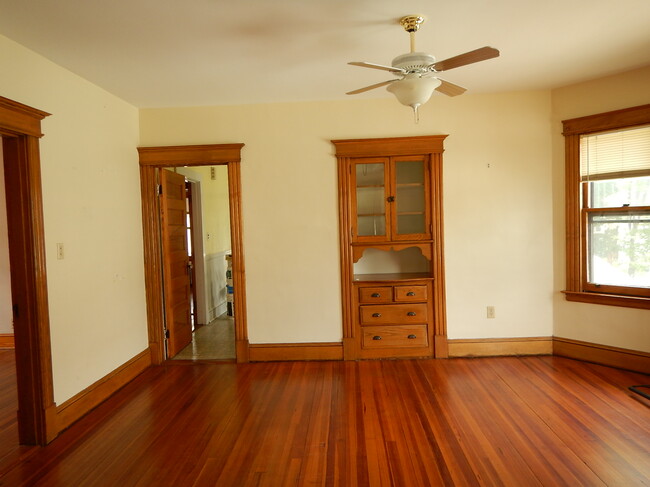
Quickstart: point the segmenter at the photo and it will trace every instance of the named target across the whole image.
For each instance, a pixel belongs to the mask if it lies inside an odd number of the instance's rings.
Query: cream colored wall
[[[553,167],[554,219],[554,269],[555,273],[554,288],[554,327],[556,336],[617,347],[650,352],[650,311],[590,304],[570,302],[566,301],[561,293],[565,286],[565,227],[564,204],[564,141],[561,133],[563,120],[641,105],[650,103],[650,66],[644,68],[613,76],[561,88],[552,91]]]
[[[445,220],[449,338],[483,337],[550,336],[552,332],[552,233],[538,231],[543,228],[551,229],[550,100],[548,91],[488,95],[466,95],[454,99],[437,96],[421,109],[420,124],[414,124],[411,110],[390,99],[237,106],[140,110],[141,145],[170,145],[242,142],[242,189],[249,335],[251,343],[340,341],[342,335],[338,235],[337,178],[332,139],[450,134],[445,143]],[[486,320],[487,305],[495,305],[497,319]]]
[[[144,290],[142,233],[138,162],[138,111],[132,106],[0,35],[0,64],[3,68],[0,80],[0,95],[51,113],[42,123],[44,135],[40,145],[42,172],[46,253],[55,401],[59,404],[104,376],[148,347]],[[56,260],[56,243],[64,243],[66,259]]]
[[[216,254],[231,251],[230,230],[229,199],[228,190],[228,171],[227,166],[213,166],[215,173],[215,180],[210,179],[210,166],[193,168],[202,172],[203,176],[202,190],[203,212],[204,240],[204,247],[206,254]]]
[[[5,194],[4,171],[1,164],[0,165],[0,334],[8,334],[13,333],[13,325],[12,304],[10,274],[9,257],[7,226],[7,218]],[[0,143],[0,163],[2,163],[3,158],[2,151],[2,146]]]

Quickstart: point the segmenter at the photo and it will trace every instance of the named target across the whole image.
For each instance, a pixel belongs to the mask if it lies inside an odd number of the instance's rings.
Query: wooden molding
[[[14,315],[14,331],[18,400],[18,426],[20,443],[45,445],[52,437],[56,428],[51,413],[54,406],[48,296],[39,145],[41,134],[41,120],[50,114],[0,97],[0,134],[2,139],[9,236],[9,254],[10,258],[12,303],[18,313]]]
[[[15,347],[14,334],[0,334],[0,349],[14,349]]]
[[[165,358],[163,327],[164,321],[162,301],[163,297],[161,273],[162,259],[159,251],[161,242],[159,219],[157,183],[157,171],[164,167],[185,166],[227,165],[230,212],[231,242],[233,262],[233,275],[235,330],[237,362],[248,362],[248,346],[245,274],[243,239],[243,229],[241,177],[240,164],[242,143],[186,146],[142,147],[138,148],[140,166],[145,274],[149,343],[153,364],[160,364]]]
[[[57,434],[61,432],[100,404],[121,388],[134,379],[151,365],[151,352],[146,349],[104,377],[60,405],[56,407]]]
[[[19,103],[0,96],[0,134],[12,136],[18,136],[27,135],[37,137],[42,137],[41,126],[40,121],[51,114]]]
[[[567,136],[611,130],[615,130],[619,128],[646,124],[650,118],[650,104],[639,106],[592,115],[566,120],[563,121],[563,134]]]
[[[190,160],[192,165],[218,165],[241,161],[241,148],[245,145],[241,143],[235,144],[222,144],[200,145],[176,146],[146,147],[138,147],[140,165],[160,167],[165,167],[184,166]]]
[[[500,356],[525,355],[550,355],[553,351],[553,337],[523,337],[521,338],[497,338],[475,339],[452,339],[448,340],[449,357],[477,357]]]
[[[604,305],[643,309],[650,309],[650,298],[642,297],[618,295],[584,292],[563,291],[564,294],[567,301],[579,302]]]
[[[334,140],[330,141],[336,146],[336,157],[361,157],[384,156],[417,155],[432,153],[443,153],[443,143],[447,135],[431,135],[427,136],[403,137],[372,139],[354,139]]]
[[[250,344],[249,349],[250,361],[254,362],[277,361],[296,361],[319,360],[343,360],[343,347],[341,342],[321,342],[319,343],[304,343]]]
[[[650,374],[650,353],[614,347],[558,337],[553,337],[553,354],[583,361],[639,372],[646,374]]]

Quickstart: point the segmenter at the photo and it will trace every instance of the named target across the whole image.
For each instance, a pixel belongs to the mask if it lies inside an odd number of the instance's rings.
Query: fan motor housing
[[[413,52],[401,55],[393,59],[391,64],[393,67],[402,69],[410,73],[423,73],[432,71],[431,65],[435,63],[435,57],[427,53],[421,52]]]

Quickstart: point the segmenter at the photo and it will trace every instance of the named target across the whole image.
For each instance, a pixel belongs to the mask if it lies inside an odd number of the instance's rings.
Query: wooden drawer
[[[400,348],[415,347],[424,347],[428,346],[427,325],[395,325],[393,326],[367,326],[362,328],[362,347],[365,349],[389,348],[394,347]]]
[[[360,322],[362,325],[383,324],[399,324],[428,323],[427,306],[425,303],[414,303],[412,304],[398,304],[376,305],[370,305],[360,306]]]
[[[359,287],[359,303],[388,303],[392,302],[393,298],[393,288],[390,286],[383,287]]]
[[[428,296],[427,289],[427,285],[412,285],[408,286],[394,286],[394,302],[419,302],[426,301]]]

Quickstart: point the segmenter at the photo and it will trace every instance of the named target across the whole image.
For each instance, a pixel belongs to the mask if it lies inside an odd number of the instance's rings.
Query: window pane
[[[626,178],[591,182],[591,208],[612,208],[626,206],[650,206],[650,176],[645,177]]]
[[[594,213],[590,212],[588,221],[589,229],[589,259],[590,263],[588,281],[594,284],[637,287],[650,287],[650,212],[620,213]]]

